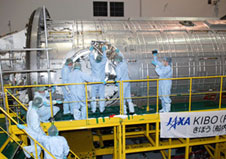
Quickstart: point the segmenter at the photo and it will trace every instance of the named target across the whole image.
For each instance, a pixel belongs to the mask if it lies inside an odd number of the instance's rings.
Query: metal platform
[[[160,115],[158,111],[161,106],[158,100],[158,90],[155,96],[151,96],[147,95],[138,97],[132,97],[132,101],[139,98],[150,98],[149,103],[144,103],[135,107],[137,115],[131,115],[123,116],[123,92],[120,92],[119,102],[120,106],[114,106],[106,107],[105,114],[100,115],[99,113],[93,114],[89,111],[88,106],[90,101],[87,93],[86,92],[87,120],[73,120],[72,116],[64,116],[60,113],[55,116],[55,126],[59,129],[60,133],[66,137],[69,143],[73,143],[71,147],[72,151],[76,152],[79,158],[95,158],[98,156],[112,155],[112,158],[119,159],[129,158],[128,156],[132,154],[148,152],[160,152],[163,158],[175,158],[175,153],[171,153],[174,151],[181,151],[183,158],[189,159],[197,152],[196,150],[201,147],[207,154],[211,158],[218,159],[226,157],[225,149],[226,139],[226,135],[212,137],[192,138],[160,138]],[[192,92],[181,94],[173,94],[170,96],[185,96],[189,100],[184,103],[172,103],[172,107],[171,111],[176,112],[208,112],[220,110],[226,110],[225,97],[224,98],[225,91],[223,83],[226,76],[210,76],[208,77],[189,77],[190,83],[190,90],[192,90],[192,81],[197,78],[217,78],[221,80],[219,90],[214,90],[207,92]],[[11,86],[5,87],[6,99],[6,105],[7,111],[2,110],[11,119],[9,122],[9,129],[10,133],[21,137],[26,132],[19,130],[16,126],[18,120],[21,124],[26,119],[22,119],[24,115],[13,112],[13,108],[15,104],[11,106],[8,102],[9,97],[17,102],[17,106],[26,111],[27,107],[23,104],[12,94],[7,89],[14,89],[46,86],[51,88],[52,85],[30,85],[28,86]],[[89,145],[86,150],[76,151],[75,140],[79,144]],[[159,79],[144,79],[146,80],[128,81],[125,82],[148,82],[154,80],[158,83]],[[41,125],[46,132],[52,123],[48,122],[46,123],[42,123]],[[87,140],[85,140],[81,137],[73,138],[76,136],[82,132],[87,135]],[[200,102],[193,101],[196,95],[200,97]],[[179,78],[171,80],[183,80],[188,78]],[[125,81],[119,81],[121,88]],[[86,87],[93,83],[84,83]],[[156,105],[151,104],[155,99]],[[52,94],[50,90],[50,99],[52,99]],[[121,115],[122,116],[112,116],[116,114]],[[56,86],[63,86],[60,84]]]

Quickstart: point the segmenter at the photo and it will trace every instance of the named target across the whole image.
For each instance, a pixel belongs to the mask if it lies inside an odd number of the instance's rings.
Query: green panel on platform
[[[18,146],[16,143],[12,142],[13,143],[9,143],[5,148],[2,153],[9,159],[11,159],[14,153]]]
[[[7,139],[7,135],[4,133],[3,132],[0,128],[0,133],[1,131],[0,136],[0,148],[2,146]],[[0,118],[0,127],[2,127],[5,131],[6,129],[5,119]]]
[[[0,133],[0,147],[4,144],[7,139],[7,135],[3,133]]]

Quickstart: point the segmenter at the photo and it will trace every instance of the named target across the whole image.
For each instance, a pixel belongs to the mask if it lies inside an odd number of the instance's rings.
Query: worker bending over
[[[37,141],[57,159],[67,159],[67,155],[68,155],[70,149],[69,148],[68,144],[66,140],[63,136],[58,136],[58,131],[54,125],[51,125],[51,126],[48,131],[48,134],[49,136],[46,135],[41,133],[38,133],[29,128],[24,126],[24,125],[19,124],[16,126],[20,129],[23,129],[33,138]],[[52,159],[54,158],[50,156],[48,152],[44,151],[44,159]]]

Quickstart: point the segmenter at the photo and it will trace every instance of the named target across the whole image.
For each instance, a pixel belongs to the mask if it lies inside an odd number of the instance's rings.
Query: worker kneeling
[[[51,117],[51,113],[50,100],[48,98],[49,93],[48,92],[45,87],[40,87],[39,86],[38,91],[36,91],[34,96],[35,98],[38,97],[42,98],[43,102],[43,105],[37,109],[37,112],[39,116],[41,121],[44,122],[48,122],[49,118]],[[53,110],[53,116],[54,116],[59,112],[60,108],[56,106],[53,105],[56,104],[62,104],[62,101],[54,100],[52,100],[53,108],[52,106]]]
[[[23,125],[19,124],[16,126],[20,129],[24,129],[28,134],[42,145],[48,151],[57,159],[67,159],[67,156],[69,152],[69,147],[67,142],[65,138],[61,136],[58,136],[58,131],[56,127],[52,123],[51,127],[48,130],[49,137],[47,135],[34,132],[33,130]],[[45,151],[44,152],[44,159],[53,159],[49,153]]]

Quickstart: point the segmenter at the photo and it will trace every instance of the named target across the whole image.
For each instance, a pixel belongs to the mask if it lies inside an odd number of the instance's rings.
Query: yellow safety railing
[[[222,108],[222,97],[223,99],[222,93],[226,93],[226,89],[223,89],[225,83],[224,78],[225,80],[226,76],[208,76],[204,77],[184,77],[180,78],[160,79],[153,79],[149,78],[140,80],[132,80],[116,81],[119,85],[119,98],[115,98],[110,100],[119,100],[120,106],[120,114],[124,113],[123,104],[125,99],[130,99],[124,97],[123,87],[125,82],[134,83],[140,83],[142,82],[147,84],[147,95],[143,96],[133,96],[130,98],[134,100],[138,99],[142,99],[144,98],[148,100],[147,103],[147,109],[146,107],[147,113],[150,109],[149,104],[150,106],[149,99],[155,98],[154,102],[156,103],[156,112],[158,112],[160,104],[159,103],[159,98],[161,97],[159,94],[159,85],[160,81],[164,80],[181,81],[185,80],[187,88],[188,88],[188,92],[183,92],[178,95],[182,96],[186,96],[187,99],[188,97],[188,107],[187,111],[193,111],[192,106],[193,95],[219,94],[219,98],[217,98],[219,103],[219,105],[217,105],[217,110],[221,110],[226,108]],[[12,98],[16,100],[17,99],[13,98],[13,94],[7,91],[7,89],[20,88],[44,87],[50,88],[53,86],[64,86],[69,85],[67,86],[74,85],[84,85],[86,99],[83,101],[71,101],[71,103],[76,102],[83,102],[86,104],[86,108],[87,120],[88,118],[88,104],[92,101],[88,96],[88,87],[93,84],[104,84],[100,82],[91,82],[89,83],[81,83],[59,84],[37,85],[17,86],[13,86],[5,87],[5,94],[12,96]],[[207,79],[216,79],[218,82],[219,87],[215,90],[209,91],[204,90],[204,91],[197,92],[193,92],[194,87],[196,83],[197,84],[195,80],[204,80]],[[124,125],[118,130],[120,138],[123,133],[123,140],[119,140],[120,144],[119,145],[119,149],[120,151],[123,146],[123,152],[125,152],[125,144],[126,146],[125,138],[126,126]],[[159,129],[159,121],[157,121],[156,124],[155,139],[155,143],[152,144],[156,147],[158,147],[162,144],[159,138],[160,127]],[[154,87],[156,88],[154,96],[149,94],[151,90],[150,86],[153,85],[150,83],[155,83]],[[51,110],[53,110],[52,96],[52,92],[50,90],[49,93]],[[178,93],[171,94],[166,96],[174,97],[177,97]],[[8,99],[6,97],[6,107],[9,111]],[[114,82],[109,80],[108,84],[113,84]],[[189,143],[189,139],[186,139],[184,142]],[[19,103],[24,109],[25,105],[23,107],[21,102]],[[208,109],[207,111],[213,110],[215,109]],[[95,100],[98,101],[102,101],[100,100]],[[173,89],[174,85],[172,85]],[[53,111],[52,113],[52,117],[53,115]],[[188,145],[186,148],[189,147]],[[216,87],[215,85],[214,88]]]
[[[88,100],[88,93],[87,86],[93,84],[103,84],[100,82],[92,82],[88,83],[78,83],[62,84],[56,84],[40,85],[34,85],[18,86],[10,86],[4,87],[4,91],[6,95],[6,100],[7,101],[9,100],[7,96],[7,94],[11,96],[26,112],[27,110],[26,104],[24,104],[18,100],[16,96],[11,93],[8,89],[23,88],[28,88],[41,87],[45,87],[50,88],[54,86],[61,86],[78,85],[85,85],[85,90],[86,98],[83,102],[83,100],[79,101],[75,101],[65,102],[66,103],[75,103],[82,102],[86,103],[87,111],[87,118],[88,116],[88,102],[90,102],[93,100]],[[52,93],[53,92],[49,91],[49,98],[51,110],[51,117],[53,117],[53,108]],[[10,105],[6,102],[6,107],[7,111],[10,110],[9,106],[13,106],[14,105]],[[121,98],[112,98],[107,101],[114,100],[118,100]],[[94,101],[101,101],[104,99],[97,99]],[[107,82],[110,83],[115,83],[113,82]]]
[[[10,139],[11,139],[19,146],[27,153],[31,156],[33,157],[31,158],[34,158],[32,154],[30,153],[25,149],[24,150],[23,144],[21,144],[16,140],[14,140],[16,139],[1,127],[0,128]],[[6,148],[5,147],[9,142],[9,140],[8,140],[4,143],[6,144],[2,146],[1,149],[0,153],[1,152],[2,152],[3,149],[2,148]]]
[[[27,150],[22,147],[22,144],[20,144],[11,137],[11,135],[2,128],[0,127],[1,130],[5,133],[16,142],[19,146],[23,148],[23,150],[24,150],[34,158],[33,155],[28,152],[27,151]],[[38,142],[26,133],[26,131],[22,130],[34,141],[35,145],[36,157],[37,155],[37,144],[42,148],[43,148]],[[10,94],[19,104],[21,104],[22,107],[26,110],[28,109],[14,96],[7,90],[5,91]],[[8,118],[10,118],[17,126],[18,122],[17,124],[16,121],[11,117],[10,117],[9,113],[7,116],[7,112],[5,112],[1,107],[0,109]],[[8,107],[9,111],[11,111],[15,116],[16,117],[24,124],[26,123],[12,110],[12,109]],[[69,154],[72,154],[73,155],[75,159],[80,159],[70,148]],[[42,149],[45,151],[52,157],[55,159],[55,157],[49,152],[45,149]],[[50,92],[50,96],[51,98],[51,94]]]
[[[70,148],[70,152],[68,153],[71,153],[75,158],[76,159],[80,159]]]
[[[16,141],[14,137],[11,136],[13,135],[11,135],[5,130],[0,126],[0,128],[2,131],[4,133],[18,145],[27,153],[31,156],[33,157],[31,158],[34,158],[33,154],[32,154],[25,149],[24,150],[23,144],[20,144],[17,140]],[[81,159],[70,149],[69,153],[71,153],[74,157],[76,159]],[[5,148],[6,144],[4,147],[4,145],[0,148],[0,152],[2,152],[3,148]],[[4,143],[8,144],[9,142],[9,140]]]
[[[35,147],[35,153],[36,159],[38,159],[37,145],[38,146],[39,146],[46,152],[54,159],[57,159],[45,148],[36,140],[32,137],[24,130],[21,131],[25,131],[24,132],[28,137],[34,141]],[[17,125],[18,123],[7,113],[4,109],[0,107],[0,109],[8,118],[9,119],[14,123]]]
[[[131,80],[117,81],[118,84],[119,82],[119,98],[115,98],[109,99],[107,100],[119,100],[120,106],[120,110],[119,114],[124,114],[123,103],[124,100],[129,98],[124,98],[124,96],[123,87],[125,82],[133,83],[138,82],[136,83],[142,82],[146,82],[147,84],[147,94],[148,95],[144,96],[131,97],[132,100],[138,99],[142,99],[146,98],[147,100],[147,108],[146,106],[147,113],[150,110],[149,101],[152,98],[156,98],[156,111],[158,114],[159,104],[159,97],[161,97],[159,94],[159,82],[163,80],[173,80],[171,81],[180,80],[178,81],[184,80],[188,80],[189,82],[189,92],[187,93],[180,93],[180,96],[188,96],[189,98],[188,107],[188,111],[192,111],[192,95],[211,94],[216,93],[214,94],[219,94],[219,105],[218,109],[221,109],[222,101],[222,93],[225,93],[226,91],[223,91],[223,81],[226,76],[206,76],[204,77],[183,77],[179,78],[161,79],[152,79],[148,77],[147,79],[137,80]],[[77,83],[61,84],[57,84],[37,85],[15,86],[8,86],[3,88],[6,90],[4,90],[6,94],[8,94],[14,99],[27,111],[27,107],[18,100],[13,94],[8,91],[8,89],[19,88],[26,88],[41,87],[45,87],[50,88],[54,86],[61,86],[80,85],[84,85],[85,89],[85,93],[86,99],[82,101],[71,101],[66,103],[84,102],[86,105],[86,110],[87,120],[88,118],[88,103],[92,101],[94,101],[93,100],[88,97],[88,87],[89,85],[98,84],[104,84],[101,82],[90,82],[88,83]],[[220,86],[219,91],[215,91],[197,92],[199,93],[192,92],[193,81],[197,79],[220,79]],[[155,82],[156,84],[156,95],[151,95],[149,94],[150,90],[150,82]],[[49,91],[50,104],[51,110],[51,115],[53,118],[53,108],[52,97],[52,93],[53,92]],[[164,95],[166,96],[175,97],[179,95],[177,94],[172,94],[168,95]],[[113,84],[116,82],[112,81],[108,81],[107,84]],[[95,101],[101,101],[104,99],[97,99]],[[7,104],[6,108],[9,109],[8,104]]]
[[[222,101],[222,93],[226,93],[226,91],[223,91],[223,81],[226,76],[207,76],[203,77],[187,77],[177,78],[159,79],[151,79],[133,80],[126,80],[122,81],[122,83],[129,82],[131,83],[136,82],[157,82],[157,90],[156,95],[151,96],[147,95],[147,96],[136,97],[132,97],[131,99],[148,98],[156,98],[156,110],[158,113],[159,102],[158,98],[160,97],[164,97],[165,96],[163,95],[159,96],[159,81],[166,80],[173,80],[171,81],[178,80],[189,80],[189,93],[181,93],[180,96],[189,96],[189,111],[191,111],[192,101],[192,95],[212,94],[219,94],[219,105],[218,109],[221,109]],[[193,80],[195,80],[196,79],[220,79],[220,86],[219,91],[208,91],[204,92],[194,93],[192,91]],[[165,95],[166,96],[178,96],[178,94],[171,94],[169,95]],[[123,91],[122,89],[121,91]],[[122,96],[121,98],[123,98]]]

